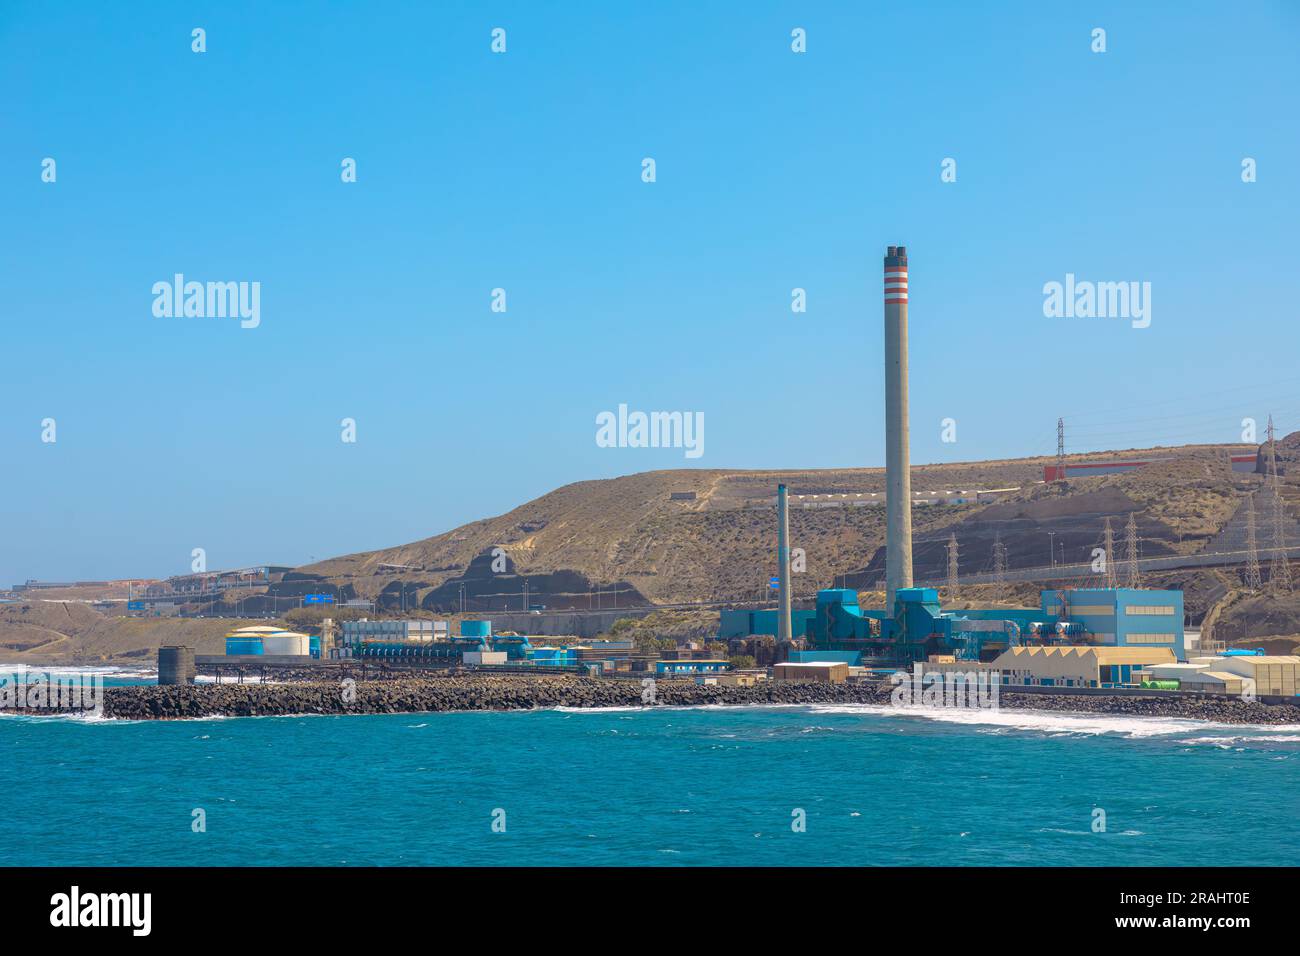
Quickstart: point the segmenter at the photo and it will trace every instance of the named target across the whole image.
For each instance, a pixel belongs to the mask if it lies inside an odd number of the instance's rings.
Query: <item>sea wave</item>
[[[8,664],[0,663],[0,674],[26,674],[49,675],[57,677],[95,675],[107,678],[136,679],[157,679],[157,669],[137,668],[113,665],[52,665],[44,666],[25,664]]]
[[[1283,740],[1300,729],[1299,725],[1236,725],[1182,718],[1139,717],[1078,712],[1053,712],[1015,709],[933,708],[859,704],[814,704],[808,706],[813,714],[857,714],[922,719],[954,724],[1040,732],[1050,735],[1069,735],[1090,736],[1114,734],[1130,738],[1144,738],[1193,733],[1220,728],[1238,733],[1248,730],[1269,741]]]

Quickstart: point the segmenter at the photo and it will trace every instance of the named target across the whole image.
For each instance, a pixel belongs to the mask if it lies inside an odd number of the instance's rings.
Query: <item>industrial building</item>
[[[778,633],[778,610],[723,609],[720,614],[719,640],[765,635],[776,637]],[[814,617],[816,612],[812,610],[792,610],[791,615],[792,629],[795,634],[804,634],[807,622]]]
[[[1229,654],[1217,659],[1206,669],[1254,681],[1253,692],[1258,695],[1294,697],[1297,693],[1297,687],[1300,682],[1300,655]]]
[[[530,636],[511,633],[494,633],[491,620],[466,620],[460,621],[459,634],[448,639],[446,621],[365,621],[345,622],[343,626],[343,646],[338,650],[341,657],[403,659],[446,665],[497,666],[555,668],[596,673],[630,668],[638,656],[631,641],[608,641],[572,646],[534,645]]]
[[[1182,596],[1179,591],[1130,589],[1061,589],[1041,591],[1041,609],[969,609],[945,611],[939,605],[936,588],[899,588],[892,611],[861,609],[855,590],[827,588],[818,592],[815,611],[806,619],[801,648],[790,647],[786,659],[799,661],[840,660],[852,666],[885,665],[927,660],[933,656],[950,654],[959,660],[988,662],[1013,647],[1066,645],[1167,648],[1171,659],[1185,659]]]
[[[809,681],[831,683],[844,683],[849,677],[849,665],[841,662],[792,662],[788,661],[774,665],[772,678],[777,681]]]
[[[341,622],[344,646],[360,644],[364,641],[382,641],[386,640],[413,641],[420,640],[429,641],[434,639],[436,629],[442,631],[445,637],[446,623],[426,620],[363,620]]]
[[[948,673],[986,672],[996,674],[1003,685],[1102,688],[1136,687],[1149,679],[1148,669],[1174,663],[1172,651],[1167,648],[1137,648],[1070,645],[1066,646],[1040,646],[1010,647],[988,663],[930,661],[922,665],[926,671]]]
[[[1145,664],[1186,660],[1182,592],[1167,590],[1072,588],[1042,591],[1040,609],[969,609],[946,611],[939,606],[937,589],[913,586],[908,396],[908,254],[905,246],[889,246],[883,263],[884,315],[886,503],[886,606],[881,609],[861,609],[856,590],[820,589],[813,610],[792,611],[789,578],[789,492],[783,483],[777,490],[778,608],[774,611],[723,611],[719,638],[728,639],[776,633],[778,660],[798,664],[841,663],[849,667],[889,667],[951,656],[955,661],[990,664],[1000,659],[1034,679],[1093,686],[1127,683]],[[1102,653],[1044,654],[1043,648],[1131,648],[1151,653],[1109,654]]]
[[[1116,588],[1112,589],[1075,589],[1041,592],[1043,611],[1057,620],[1078,623],[1087,642],[1120,646],[1170,646],[1179,660],[1186,660],[1182,591]]]

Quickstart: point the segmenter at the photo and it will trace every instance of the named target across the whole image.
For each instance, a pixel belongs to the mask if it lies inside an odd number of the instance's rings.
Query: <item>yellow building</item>
[[[773,676],[775,681],[811,681],[835,683],[843,683],[848,679],[849,666],[845,663],[839,662],[782,662],[774,665]]]
[[[1297,693],[1297,687],[1300,682],[1300,656],[1286,655],[1236,655],[1217,658],[1213,666],[1216,671],[1237,675],[1255,681],[1254,694],[1261,695],[1294,697]]]
[[[1173,663],[1176,659],[1172,648],[1113,646],[1024,646],[1009,648],[992,662],[992,669],[1002,674],[1003,684],[1028,684],[1048,686],[1102,687],[1140,686],[1145,668],[1156,665]]]
[[[1025,685],[1083,687],[1119,687],[1140,685],[1147,668],[1174,663],[1176,659],[1172,648],[1081,645],[1066,646],[1025,646],[1009,648],[990,663],[936,659],[922,665],[925,671],[946,673],[997,672],[1003,685]]]

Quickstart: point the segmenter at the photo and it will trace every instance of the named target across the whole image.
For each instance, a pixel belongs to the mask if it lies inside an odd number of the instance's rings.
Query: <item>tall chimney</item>
[[[777,496],[778,512],[778,554],[779,578],[778,644],[792,640],[790,580],[790,561],[787,486],[779,483]]]
[[[892,613],[897,588],[911,588],[913,584],[908,389],[908,279],[906,246],[889,246],[884,262],[885,390],[886,412],[886,473],[887,529],[886,556],[886,610]]]

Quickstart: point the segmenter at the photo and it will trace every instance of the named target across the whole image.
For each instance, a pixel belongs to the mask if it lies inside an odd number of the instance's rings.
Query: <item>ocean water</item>
[[[7,796],[0,819],[0,856],[7,865],[914,865],[1294,865],[1300,853],[1300,727],[1267,728],[1085,715],[1065,716],[1019,711],[910,713],[866,706],[617,709],[137,722],[16,716],[0,718]],[[206,832],[193,832],[194,810],[205,812]],[[1094,807],[1105,812],[1105,832],[1094,832]]]

